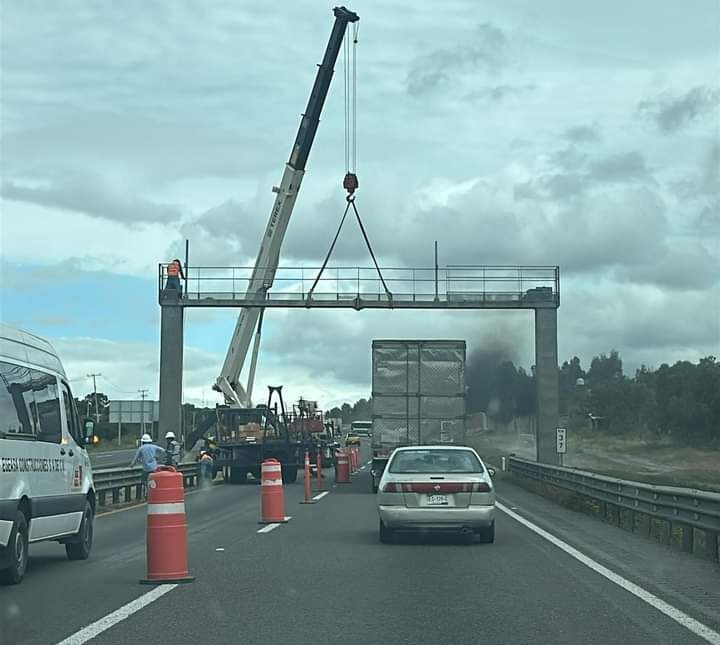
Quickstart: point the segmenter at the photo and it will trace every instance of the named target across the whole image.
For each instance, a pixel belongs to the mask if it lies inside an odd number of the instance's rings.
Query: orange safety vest
[[[174,261],[169,264],[167,268],[167,272],[168,276],[174,277],[178,277],[179,276],[180,268],[180,264],[175,261]]]

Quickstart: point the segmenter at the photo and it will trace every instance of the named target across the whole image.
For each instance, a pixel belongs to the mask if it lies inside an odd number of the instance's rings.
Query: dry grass
[[[568,433],[568,452],[563,460],[565,465],[618,478],[639,481],[661,485],[670,485],[720,491],[720,449],[701,449],[684,446],[674,446],[667,443],[657,443],[645,436],[616,437],[590,432]],[[470,434],[470,442],[484,458],[498,464],[500,456],[514,453],[520,457],[535,459],[535,443],[529,436],[483,432]]]

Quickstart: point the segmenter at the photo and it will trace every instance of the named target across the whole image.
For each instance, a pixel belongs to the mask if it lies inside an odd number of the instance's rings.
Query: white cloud
[[[361,20],[358,79],[360,211],[382,264],[431,265],[433,240],[439,240],[441,263],[560,264],[562,273],[561,358],[619,348],[627,364],[693,357],[713,349],[720,249],[714,242],[720,212],[718,158],[716,118],[717,3],[669,6],[659,13],[649,0],[628,4],[622,21],[601,5],[554,0],[538,11],[518,2],[489,4],[478,19],[475,2],[458,0],[418,7],[357,0]],[[224,2],[98,3],[83,6],[58,0],[40,12],[27,2],[4,6],[2,181],[11,188],[2,205],[2,256],[6,262],[35,266],[30,274],[6,276],[27,289],[48,270],[53,280],[71,283],[76,272],[97,271],[154,278],[157,262],[182,255],[189,237],[191,264],[238,265],[253,261],[275,196],[269,190],[280,178],[333,19],[328,8],[303,0],[269,13],[260,4]],[[453,335],[478,344],[498,342],[493,330],[506,325],[524,365],[532,363],[532,324],[506,313],[439,314],[272,311],[257,383],[286,382],[289,392],[329,400],[368,394],[370,339],[385,335]],[[318,265],[328,247],[344,205],[342,67],[339,63],[282,253],[283,263]],[[73,369],[114,374],[123,388],[157,387],[157,345],[120,342],[108,331],[107,338],[61,340]],[[193,322],[187,349],[186,396],[206,399],[220,367],[228,316]],[[349,220],[335,254],[337,263],[370,265],[355,222]],[[43,322],[77,319],[77,312],[59,309]],[[146,320],[140,338],[156,335],[156,319]],[[655,121],[638,118],[637,105],[643,103]],[[127,317],[127,303],[104,316]],[[293,35],[277,47],[278,33]]]

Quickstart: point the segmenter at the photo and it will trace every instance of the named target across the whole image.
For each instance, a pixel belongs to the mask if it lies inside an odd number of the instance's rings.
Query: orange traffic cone
[[[304,500],[299,503],[304,504],[312,504],[317,503],[312,498],[312,479],[310,469],[310,464],[309,453],[306,449],[304,460]]]

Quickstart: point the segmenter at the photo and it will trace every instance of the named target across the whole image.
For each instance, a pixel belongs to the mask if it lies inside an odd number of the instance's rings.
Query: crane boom
[[[304,174],[306,164],[319,123],[319,119],[328,91],[336,62],[348,24],[359,21],[359,15],[343,7],[336,7],[333,11],[335,20],[322,62],[318,67],[316,78],[279,186],[273,187],[276,197],[245,296],[251,298],[263,297],[272,285],[278,265],[282,243]],[[239,379],[260,314],[261,308],[241,308],[221,372],[213,388],[222,392],[228,404],[250,406],[251,402]],[[248,382],[248,391],[252,392],[252,383]],[[254,364],[250,372],[254,377]]]

